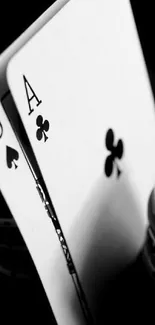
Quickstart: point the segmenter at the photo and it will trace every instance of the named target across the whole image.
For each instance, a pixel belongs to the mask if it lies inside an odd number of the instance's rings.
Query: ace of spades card
[[[147,210],[148,198],[154,185],[155,177],[155,154],[154,150],[155,136],[155,124],[154,105],[143,58],[129,2],[122,0],[117,1],[89,0],[70,0],[57,15],[32,38],[9,62],[7,73],[8,84],[40,167],[52,201],[70,249],[83,287],[91,309],[96,322],[104,316],[99,308],[101,302],[97,298],[97,291],[103,289],[103,295],[105,279],[117,269],[134,258],[142,246],[144,241],[147,221]]]
[[[71,324],[84,324],[83,315],[80,308],[78,300],[74,292],[74,287],[64,263],[64,259],[53,227],[51,227],[51,222],[46,212],[38,194],[34,181],[18,142],[1,105],[0,106],[0,189],[24,239],[31,255],[51,306],[51,320],[52,318],[52,310],[57,322],[61,324],[66,323]],[[74,297],[74,309],[71,305],[70,302]]]

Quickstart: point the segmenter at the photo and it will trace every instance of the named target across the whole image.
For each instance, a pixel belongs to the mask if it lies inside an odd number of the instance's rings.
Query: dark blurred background
[[[23,239],[9,210],[1,194],[0,195],[0,322],[7,325],[11,321],[14,323],[21,323],[25,321],[30,323],[38,321],[45,324],[55,324],[54,317],[41,283],[34,265]],[[147,323],[152,320],[153,316],[155,286],[153,278],[149,275],[143,259],[143,250],[132,264],[127,269],[112,280],[108,287],[106,301],[103,301],[103,313],[106,309],[106,325],[114,321],[118,321],[123,324],[126,320],[134,322],[146,319]],[[2,0],[0,6],[0,54],[25,30],[55,1],[50,1],[44,0],[40,2],[30,1],[14,1],[10,2]],[[155,25],[154,12],[154,1],[148,1],[132,0],[131,3],[140,40],[153,92],[155,95],[155,59],[154,36]]]

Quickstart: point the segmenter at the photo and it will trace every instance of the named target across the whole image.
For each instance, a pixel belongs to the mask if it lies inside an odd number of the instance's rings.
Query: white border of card
[[[153,150],[155,139],[155,127],[154,104],[143,58],[129,1],[121,0],[108,0],[70,0],[59,13],[35,35],[10,61],[7,68],[7,78],[10,89],[40,167],[50,196],[71,251],[89,305],[96,323],[104,316],[104,311],[98,310],[99,301],[95,302],[95,289],[117,266],[124,265],[135,257],[144,242],[147,219],[147,208],[148,198],[154,185],[155,175],[155,154]],[[67,316],[67,324],[81,324],[82,320],[69,309]],[[55,298],[51,299],[51,304],[60,324],[65,324],[64,317],[55,311],[60,303],[60,296],[55,304]],[[64,299],[72,296],[71,291],[71,280],[63,290],[59,285]],[[62,281],[64,268],[62,274],[58,268],[56,278]],[[32,116],[36,116],[36,121],[39,131],[34,130],[34,121]],[[54,282],[52,290],[56,293],[58,289]],[[43,123],[42,118],[43,112],[48,119]],[[97,215],[99,225],[94,220]],[[83,276],[84,266],[87,271]],[[64,309],[64,302],[60,305]],[[60,241],[65,239],[60,236]]]

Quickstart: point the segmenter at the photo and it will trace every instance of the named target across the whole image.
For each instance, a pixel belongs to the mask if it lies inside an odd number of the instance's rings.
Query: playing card
[[[154,186],[155,174],[155,154],[153,150],[155,138],[155,128],[154,105],[142,54],[129,2],[122,0],[117,1],[89,0],[71,0],[64,6],[62,10],[15,55],[9,63],[7,71],[7,78],[9,86],[38,162],[53,204],[71,253],[89,305],[96,323],[105,317],[102,308],[102,302],[106,280],[111,273],[134,258],[143,244],[145,235],[145,229],[147,222],[147,207],[149,194]]]
[[[77,298],[75,294],[75,290],[69,274],[64,263],[64,258],[51,221],[46,212],[36,189],[35,183],[32,176],[20,147],[12,130],[8,120],[1,106],[0,107],[0,188],[12,214],[26,243],[40,277],[50,304],[55,316],[56,320],[59,324],[84,324],[82,312]],[[74,308],[70,302],[74,298]]]

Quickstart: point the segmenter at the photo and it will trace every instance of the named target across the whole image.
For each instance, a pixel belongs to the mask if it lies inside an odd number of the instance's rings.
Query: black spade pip
[[[8,168],[12,168],[14,165],[15,169],[18,167],[16,163],[14,162],[19,159],[19,153],[14,149],[8,146],[6,146],[6,152],[7,164]]]

